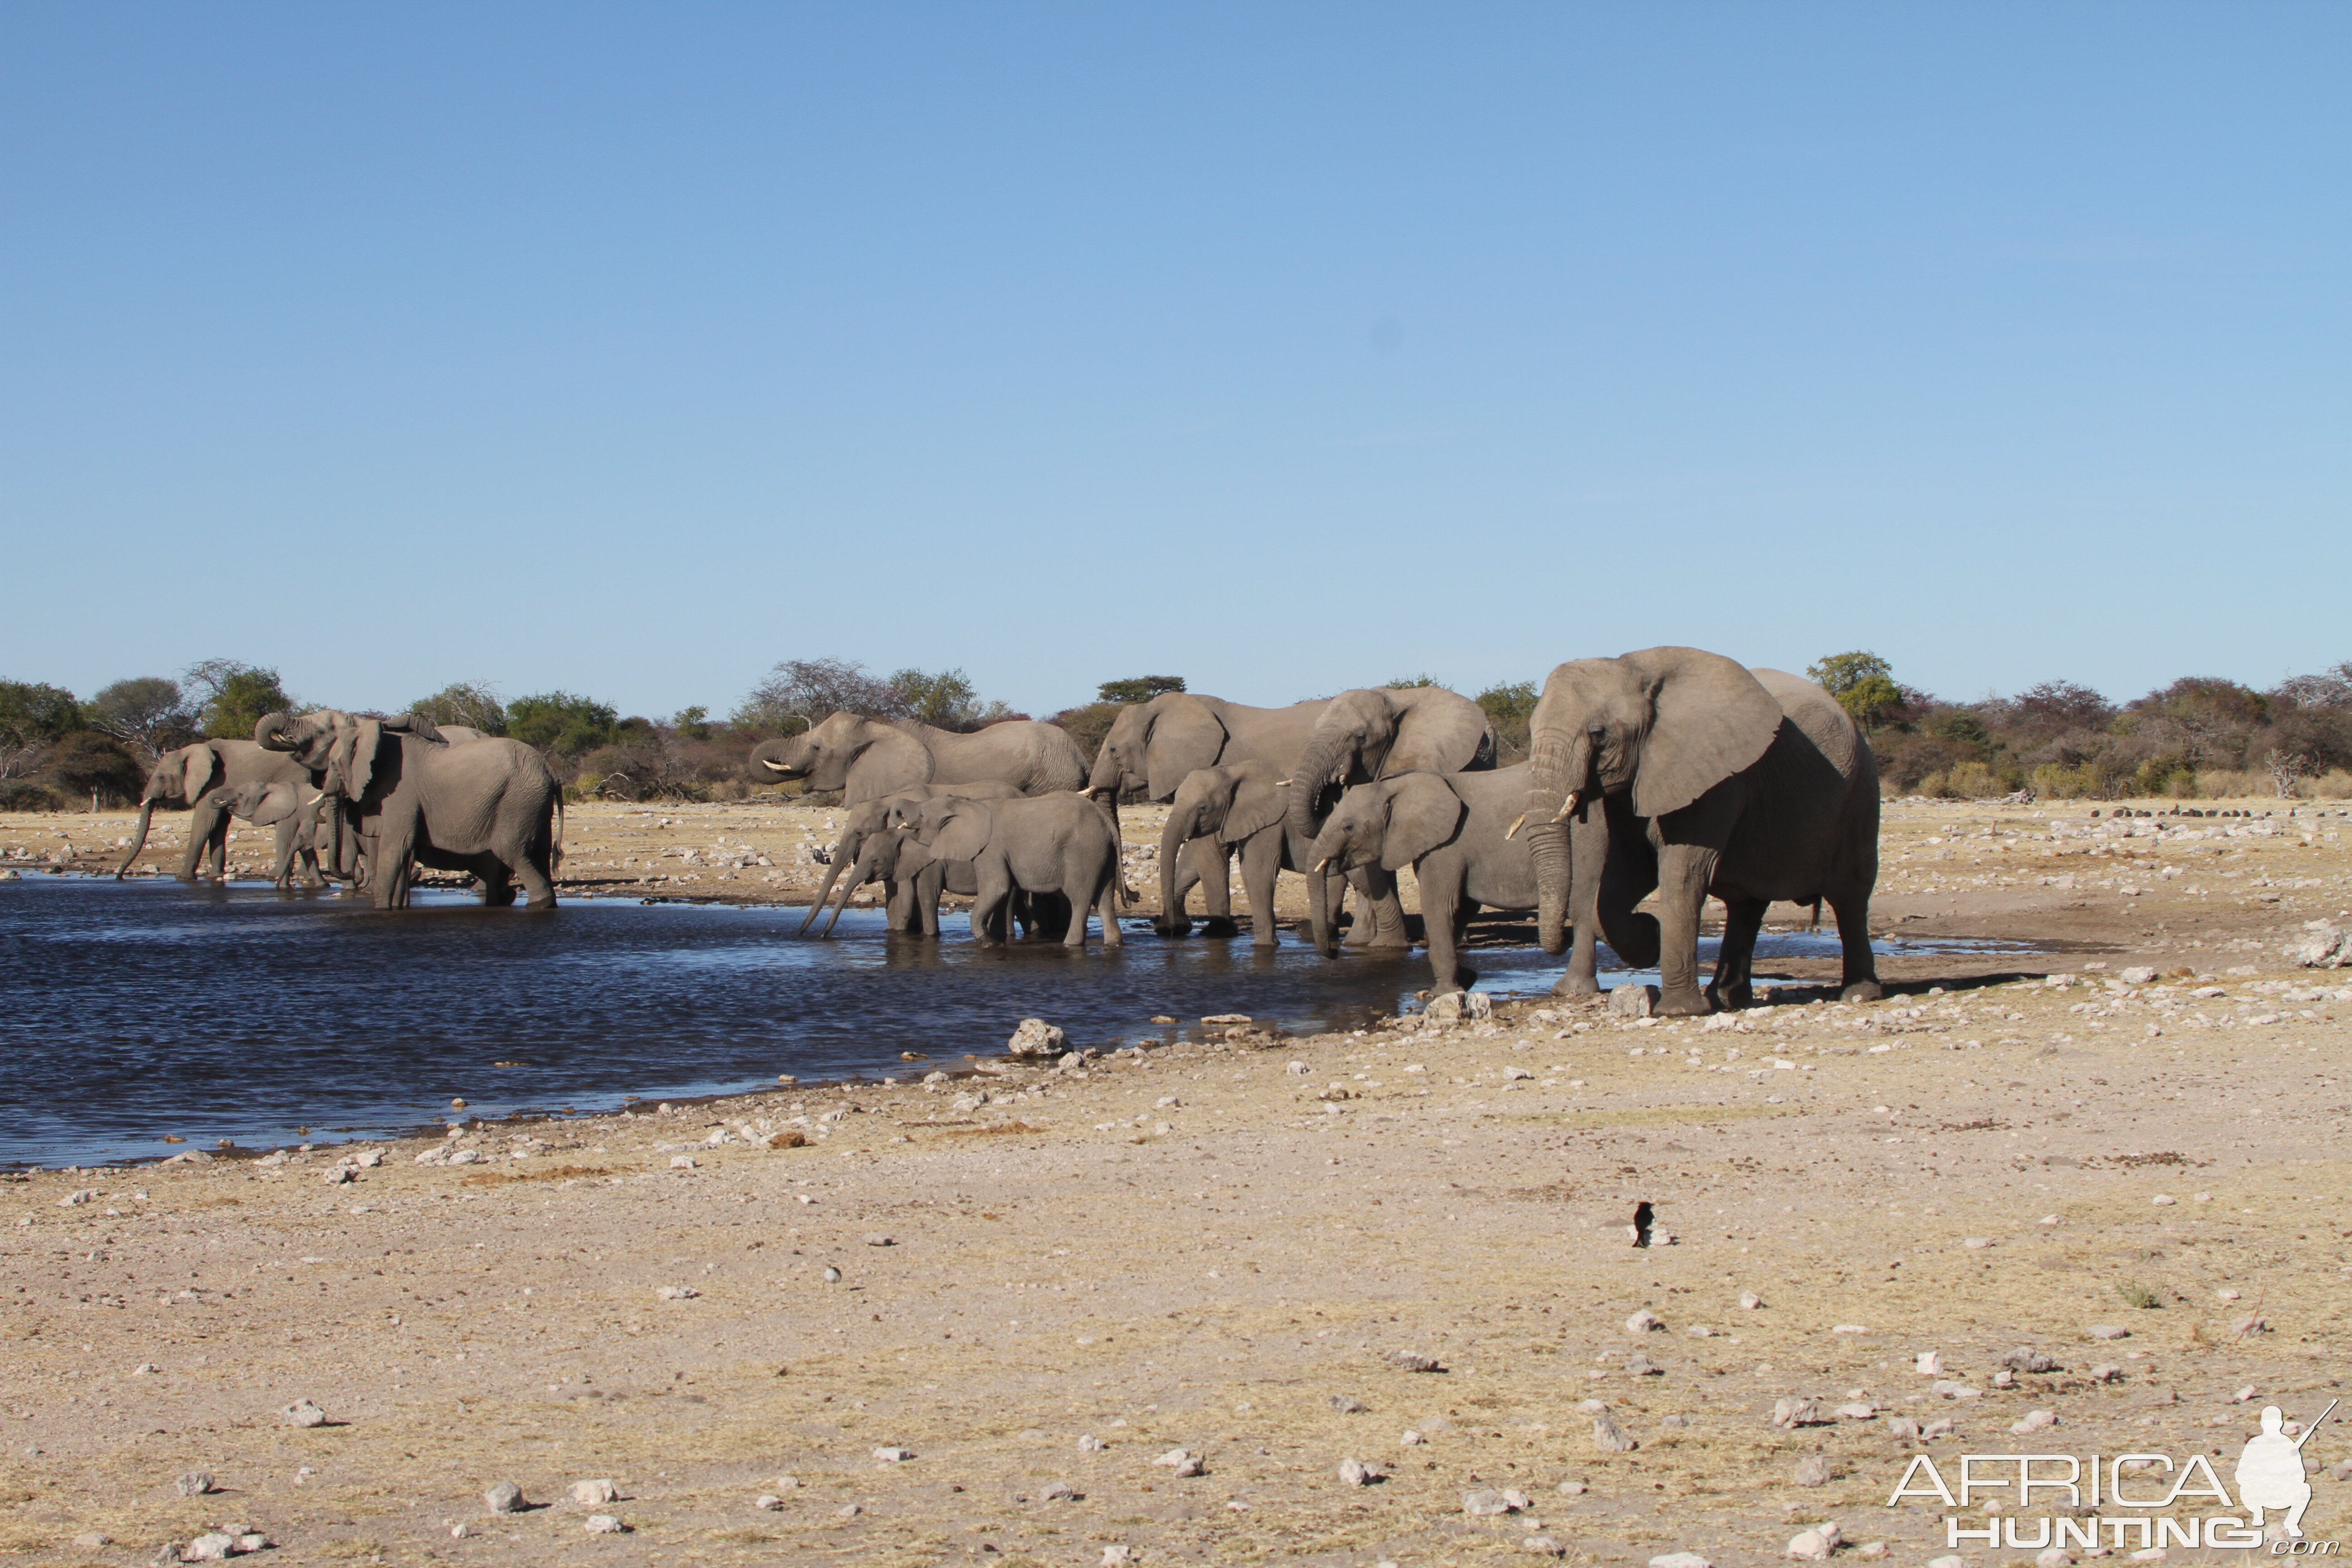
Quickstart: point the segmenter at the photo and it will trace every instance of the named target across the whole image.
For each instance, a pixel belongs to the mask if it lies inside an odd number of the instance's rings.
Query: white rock
[[[753,1500],[755,1509],[765,1510],[781,1510],[782,1506],[782,1499],[772,1494],[761,1494]]]
[[[872,1451],[872,1458],[878,1461],[888,1463],[902,1463],[912,1459],[915,1456],[913,1450],[898,1447],[877,1447]]]
[[[1474,1517],[1499,1517],[1513,1511],[1512,1506],[1499,1490],[1483,1489],[1467,1492],[1463,1499],[1463,1511]]]
[[[584,1529],[587,1533],[622,1533],[626,1528],[621,1520],[614,1516],[607,1514],[593,1514],[584,1521]]]
[[[1021,1021],[1007,1044],[1007,1053],[1018,1058],[1057,1057],[1066,1049],[1067,1039],[1065,1030],[1037,1018],[1028,1018]]]
[[[1794,1469],[1794,1479],[1797,1484],[1811,1487],[1825,1485],[1832,1479],[1831,1466],[1826,1455],[1816,1453],[1801,1458]]]
[[[1929,1351],[1918,1352],[1916,1359],[1916,1370],[1918,1374],[1932,1377],[1941,1377],[1946,1370],[1939,1352]]]
[[[1928,1561],[1927,1568],[1968,1568],[1967,1559],[1955,1554],[1937,1557]]]
[[[1638,1335],[1654,1331],[1663,1331],[1665,1327],[1664,1322],[1646,1309],[1635,1313],[1624,1322],[1627,1332]]]
[[[192,1471],[176,1478],[175,1486],[180,1496],[186,1497],[199,1496],[211,1493],[215,1488],[215,1479],[209,1472]]]
[[[668,1163],[671,1169],[698,1169],[698,1162],[693,1156],[685,1154],[672,1155]]]
[[[1840,1528],[1833,1521],[1813,1527],[1791,1538],[1783,1554],[1792,1560],[1813,1562],[1828,1561],[1841,1540]]]
[[[2158,972],[2155,968],[2147,966],[2133,966],[2121,971],[2118,977],[2126,984],[2137,985],[2152,984],[2158,977]]]
[[[1776,1400],[1770,1424],[1777,1427],[1793,1428],[1819,1423],[1818,1406],[1813,1400],[1796,1397],[1783,1397]]]
[[[1874,1420],[1878,1413],[1876,1406],[1870,1402],[1852,1402],[1839,1405],[1834,1414],[1841,1419],[1856,1420]]]
[[[2105,1341],[2118,1340],[2128,1336],[2128,1331],[2121,1327],[2113,1325],[2094,1325],[2087,1331],[2090,1338]]]
[[[1612,1016],[1630,1018],[1645,1018],[1653,1016],[1654,997],[1654,988],[1642,984],[1619,985],[1609,993],[1607,1012]]]
[[[1595,1447],[1602,1452],[1612,1453],[1631,1451],[1639,1446],[1637,1442],[1607,1414],[1595,1417],[1592,1427],[1592,1438]]]
[[[701,1293],[698,1289],[687,1286],[664,1285],[656,1289],[657,1298],[664,1300],[680,1300],[697,1299]]]
[[[2040,1552],[2034,1560],[2037,1568],[2071,1568],[2076,1560],[2073,1553],[2063,1548],[2053,1546]]]
[[[1179,1447],[1171,1450],[1154,1460],[1154,1464],[1171,1468],[1178,1477],[1192,1477],[1202,1475],[1203,1468],[1202,1459],[1183,1448]]]
[[[1108,1445],[1103,1440],[1091,1435],[1081,1435],[1076,1441],[1076,1447],[1083,1452],[1098,1452],[1106,1450]]]
[[[198,1536],[189,1542],[180,1552],[180,1559],[184,1562],[226,1561],[236,1549],[235,1538],[227,1534],[215,1531]]]
[[[1684,1551],[1662,1554],[1649,1559],[1649,1568],[1715,1568],[1710,1560],[1696,1552]]]
[[[1124,1544],[1112,1544],[1102,1547],[1101,1568],[1121,1568],[1132,1561],[1130,1548]]]
[[[1338,1478],[1343,1484],[1360,1487],[1383,1478],[1383,1472],[1373,1466],[1359,1459],[1349,1458],[1341,1459],[1338,1467]]]
[[[569,1495],[573,1502],[584,1506],[599,1506],[617,1500],[617,1492],[614,1482],[608,1478],[574,1482],[571,1487]]]
[[[1957,1400],[1980,1397],[1980,1391],[1957,1380],[1938,1379],[1931,1386],[1930,1392],[1939,1397]]]
[[[1040,1494],[1042,1500],[1052,1502],[1076,1500],[1079,1495],[1072,1486],[1065,1482],[1056,1482],[1048,1485]]]
[[[2030,1411],[2021,1418],[2011,1426],[2010,1432],[2015,1435],[2023,1435],[2040,1431],[2059,1425],[2059,1419],[2053,1412],[2044,1409]]]
[[[323,1410],[311,1401],[306,1398],[295,1402],[278,1411],[280,1421],[287,1426],[304,1428],[319,1427],[327,1424],[329,1419]]]
[[[485,1505],[491,1513],[507,1514],[522,1511],[526,1505],[520,1489],[510,1482],[500,1482],[488,1489],[484,1494]]]
[[[1738,1306],[1743,1310],[1759,1310],[1765,1306],[1764,1299],[1751,1291],[1742,1293],[1738,1300]]]

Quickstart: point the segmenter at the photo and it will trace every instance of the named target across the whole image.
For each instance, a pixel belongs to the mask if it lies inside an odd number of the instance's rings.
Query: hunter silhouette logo
[[[2302,1539],[2301,1520],[2313,1496],[2303,1461],[2302,1447],[2339,1403],[2332,1399],[2326,1409],[2296,1438],[2284,1436],[2283,1411],[2274,1405],[2262,1410],[2260,1434],[2246,1442],[2234,1473],[2241,1505],[2249,1510],[2251,1527],[2262,1528],[2264,1510],[2284,1510],[2284,1532],[2288,1539]]]
[[[2330,1555],[2337,1542],[2305,1541],[2302,1519],[2314,1496],[2302,1449],[2338,1405],[2334,1399],[2298,1436],[2288,1436],[2284,1413],[2275,1405],[2263,1408],[2259,1432],[2244,1443],[2232,1473],[2236,1498],[2205,1455],[2192,1449],[2182,1458],[2149,1452],[2080,1456],[2056,1453],[1967,1454],[1944,1461],[1957,1469],[1949,1479],[1928,1454],[1915,1455],[1887,1502],[1893,1508],[1907,1498],[1937,1500],[1946,1508],[1946,1546],[2036,1552],[2048,1549],[2148,1552],[2158,1549],[2255,1550],[2268,1543],[2275,1555]],[[1981,1510],[1981,1524],[1966,1516]]]

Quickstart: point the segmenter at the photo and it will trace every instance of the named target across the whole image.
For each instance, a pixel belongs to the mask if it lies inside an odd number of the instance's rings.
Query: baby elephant
[[[1312,846],[1316,862],[1346,870],[1375,865],[1390,871],[1414,867],[1436,994],[1465,989],[1476,979],[1475,972],[1458,964],[1458,950],[1469,919],[1481,906],[1514,910],[1537,909],[1535,864],[1526,839],[1510,836],[1515,818],[1525,811],[1526,763],[1497,770],[1442,774],[1412,772],[1348,788]],[[1327,921],[1317,925],[1317,944],[1328,956],[1334,952]]]
[[[1307,840],[1286,822],[1287,784],[1270,763],[1251,761],[1196,769],[1186,775],[1176,791],[1161,837],[1159,859],[1162,912],[1157,925],[1161,935],[1183,936],[1190,923],[1182,910],[1189,880],[1207,868],[1207,875],[1223,878],[1227,852],[1239,849],[1244,887],[1252,913],[1253,945],[1264,948],[1277,946],[1274,898],[1279,870],[1306,871],[1313,862]],[[1307,878],[1315,930],[1328,922],[1327,878],[1310,874]],[[1192,847],[1192,866],[1181,865],[1186,847]]]
[[[283,782],[256,782],[215,791],[205,803],[221,814],[218,833],[224,840],[230,817],[245,819],[257,826],[278,826],[272,881],[278,888],[291,887],[293,861],[299,853],[304,866],[308,884],[314,887],[324,886],[317,848],[317,793]]]
[[[889,816],[893,829],[913,834],[938,861],[970,863],[975,889],[971,919],[974,940],[987,945],[1000,940],[1004,909],[1017,889],[1034,896],[1059,892],[1069,901],[1071,917],[1064,942],[1072,947],[1085,944],[1087,911],[1091,908],[1100,918],[1106,945],[1121,944],[1117,915],[1119,888],[1118,847],[1106,812],[1083,794],[1057,793],[1005,801],[982,801],[952,796],[894,804]]]

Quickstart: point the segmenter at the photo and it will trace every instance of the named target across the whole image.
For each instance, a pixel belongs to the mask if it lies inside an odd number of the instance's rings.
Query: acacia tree
[[[167,678],[151,677],[117,680],[100,690],[84,706],[84,718],[94,729],[131,748],[147,761],[195,738],[198,714],[177,682]]]
[[[1864,649],[1826,656],[1807,668],[1807,677],[1823,687],[1864,730],[1874,729],[1896,716],[1904,708],[1904,695],[1893,678],[1891,663],[1880,656]]]
[[[906,716],[906,698],[888,681],[872,676],[861,662],[830,658],[781,661],[749,691],[730,720],[739,729],[790,734],[812,727],[837,710],[882,719]]]
[[[22,776],[38,769],[47,758],[50,749],[68,734],[82,727],[81,708],[68,690],[46,684],[0,680],[0,779]]]

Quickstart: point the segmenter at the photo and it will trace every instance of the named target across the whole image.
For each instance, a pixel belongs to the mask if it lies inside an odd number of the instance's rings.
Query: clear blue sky
[[[1790,668],[1838,648],[1875,648],[1907,682],[1963,698],[2066,677],[2127,697],[2185,672],[2260,683],[2351,657],[2352,6],[2331,5],[92,5],[24,2],[0,10],[0,674],[79,689],[219,655],[278,666],[299,694],[347,706],[394,706],[456,679],[580,690],[652,715],[699,701],[723,712],[776,659],[818,655],[969,670],[985,693],[1043,714],[1120,675],[1180,672],[1198,689],[1273,703],[1425,670],[1470,691],[1577,657],[1677,641]]]

